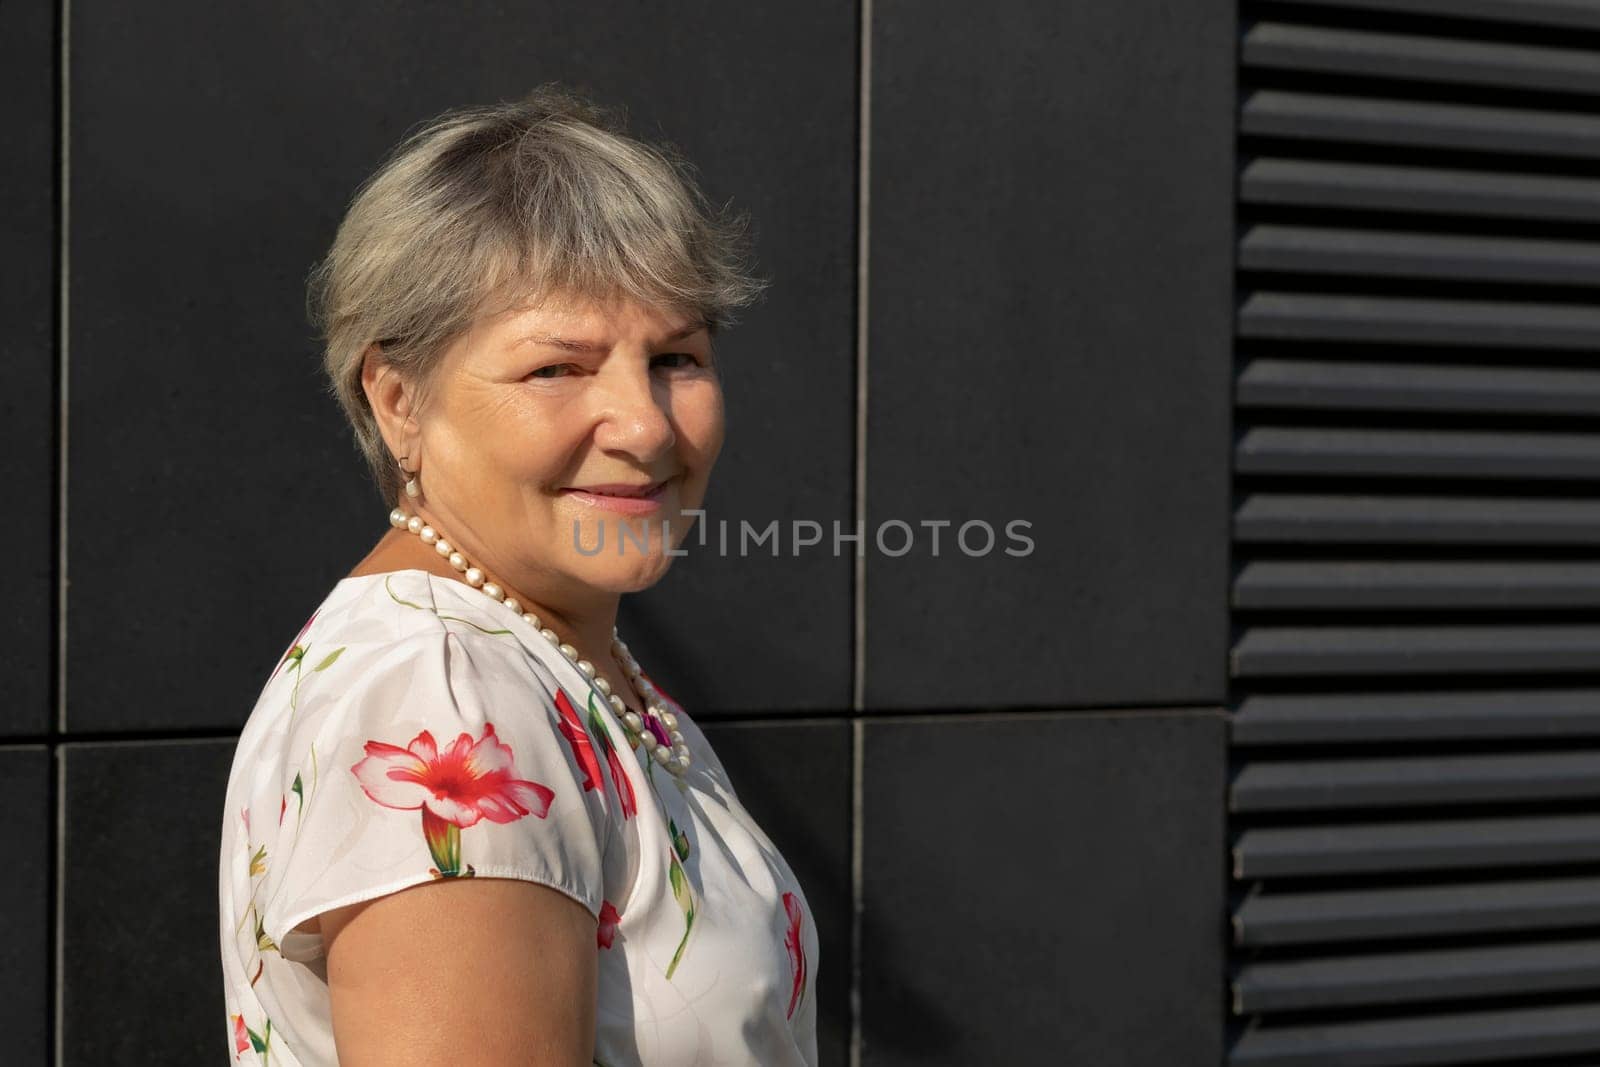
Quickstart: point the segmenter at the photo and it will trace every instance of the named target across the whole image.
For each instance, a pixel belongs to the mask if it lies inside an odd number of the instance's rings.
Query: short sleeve
[[[440,629],[387,642],[352,646],[297,694],[296,723],[284,740],[283,798],[277,835],[259,858],[264,870],[262,927],[287,959],[313,959],[322,952],[321,937],[294,932],[294,927],[321,912],[445,878],[500,877],[531,881],[561,891],[598,916],[603,899],[602,860],[607,832],[606,804],[585,733],[572,731],[571,703],[544,665],[508,636]]]

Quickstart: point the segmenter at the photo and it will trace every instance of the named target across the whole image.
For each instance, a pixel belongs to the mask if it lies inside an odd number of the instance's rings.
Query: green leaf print
[[[398,596],[390,585],[391,576],[385,578],[385,587],[392,600],[400,605],[419,610],[428,610],[439,618],[464,623],[486,634],[493,635],[511,635],[512,631],[506,628],[488,629],[469,619],[442,613],[435,608],[428,607],[408,601]]]
[[[664,975],[670,979],[682,958],[697,912],[696,904],[686,875],[679,860],[687,860],[690,852],[690,843],[686,835],[669,815],[668,819],[671,844],[669,852],[669,879],[674,897],[685,916],[685,931]],[[665,810],[655,773],[655,759],[640,753],[646,779],[661,808]],[[667,775],[682,791],[684,784],[678,775]]]
[[[279,948],[276,944],[264,930],[264,924],[258,912],[255,925],[256,932],[257,948],[261,951],[271,950],[275,951]]]
[[[674,897],[685,914],[685,929],[684,934],[665,973],[665,978],[671,978],[683,955],[694,921],[696,910],[688,881],[675,853],[670,853],[669,877]]]
[[[270,1017],[266,1023],[263,1033],[258,1035],[254,1030],[246,1028],[253,1048],[262,1058],[262,1063],[266,1064],[266,1058],[269,1052],[271,1032],[271,1022]]]
[[[336,662],[347,646],[342,646],[335,650],[322,660],[313,668],[313,672],[319,672],[325,670]]]

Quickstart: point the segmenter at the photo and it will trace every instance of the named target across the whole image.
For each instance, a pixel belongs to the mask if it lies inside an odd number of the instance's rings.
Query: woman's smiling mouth
[[[612,483],[562,489],[560,493],[590,506],[632,515],[648,514],[660,508],[660,500],[668,483],[673,479],[668,478],[658,482],[642,485],[623,483]]]

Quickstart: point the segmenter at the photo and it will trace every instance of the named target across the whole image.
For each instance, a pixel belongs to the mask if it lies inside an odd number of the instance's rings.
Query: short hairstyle
[[[698,316],[712,333],[735,323],[734,311],[753,302],[770,283],[749,270],[749,217],[712,206],[695,180],[693,167],[669,141],[652,145],[627,135],[625,109],[605,106],[553,81],[516,100],[448,111],[407,134],[356,192],[325,257],[311,270],[306,307],[324,345],[324,372],[386,502],[396,502],[402,482],[360,383],[363,356],[377,342],[384,360],[420,390],[428,384],[444,352],[482,316],[559,296],[600,301],[628,297],[658,309]]]

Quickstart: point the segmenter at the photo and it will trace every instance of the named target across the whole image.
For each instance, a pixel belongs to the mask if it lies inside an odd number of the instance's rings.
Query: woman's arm
[[[320,927],[326,944],[333,1025],[340,1067],[406,1067],[456,1062],[495,1067],[573,1067],[592,1063],[597,989],[596,921],[583,905],[558,891],[530,881],[478,876],[436,881],[321,914]]]

